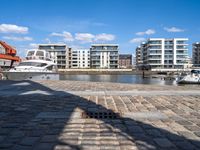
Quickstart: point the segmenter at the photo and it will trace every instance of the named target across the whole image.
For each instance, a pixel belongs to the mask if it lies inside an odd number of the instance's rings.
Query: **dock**
[[[200,149],[200,86],[165,86],[151,85],[129,84],[98,82],[70,81],[6,81],[0,81],[0,149],[19,150],[99,150],[130,150],[169,149],[177,150],[180,149]]]

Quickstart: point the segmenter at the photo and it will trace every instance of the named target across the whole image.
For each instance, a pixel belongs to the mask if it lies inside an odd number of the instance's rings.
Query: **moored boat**
[[[196,70],[191,70],[191,72],[187,74],[183,74],[179,75],[176,79],[176,82],[179,84],[200,84],[200,70],[194,69]]]
[[[19,63],[19,65],[13,68],[8,71],[4,71],[3,73],[6,78],[6,79],[13,80],[59,80],[59,75],[57,72],[57,66],[50,57],[49,53],[44,50],[29,50],[27,53],[26,58],[27,59]]]

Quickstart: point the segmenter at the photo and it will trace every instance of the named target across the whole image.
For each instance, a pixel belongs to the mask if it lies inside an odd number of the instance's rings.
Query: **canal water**
[[[159,78],[153,78],[147,77],[149,78],[144,78],[140,75],[60,75],[60,79],[63,80],[68,80],[83,81],[100,82],[107,82],[124,83],[141,84],[148,84],[165,85],[176,85],[176,81],[174,80],[166,80]]]

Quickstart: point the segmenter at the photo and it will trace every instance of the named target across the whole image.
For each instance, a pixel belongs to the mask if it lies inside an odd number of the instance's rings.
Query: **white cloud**
[[[3,39],[15,41],[31,41],[34,40],[30,37],[23,37],[9,36],[4,36]]]
[[[166,27],[163,29],[166,30],[168,32],[184,32],[185,30],[175,27],[168,28]]]
[[[155,34],[155,30],[151,29],[149,29],[143,32],[137,32],[136,35],[141,35],[139,36],[144,35],[148,35]]]
[[[87,33],[76,33],[75,35],[75,39],[82,42],[83,43],[88,43],[92,42],[95,37],[93,34]]]
[[[145,41],[145,38],[134,38],[130,40],[130,43],[140,43]]]
[[[28,27],[19,26],[11,24],[0,24],[0,33],[15,33],[24,34],[28,33]]]
[[[30,43],[29,46],[32,48],[38,48],[38,44],[34,43]]]
[[[71,33],[69,32],[64,31],[61,33],[57,33],[55,32],[51,33],[51,36],[63,37],[63,40],[66,41],[71,41],[69,42],[74,41],[74,39]]]
[[[113,41],[115,38],[115,36],[116,35],[103,33],[95,35],[90,33],[75,33],[75,34],[74,38],[73,35],[71,33],[64,31],[62,33],[58,33],[54,32],[49,35],[52,36],[62,37],[64,38],[63,41],[72,41],[70,42],[75,41],[73,40],[80,41],[82,43],[90,43],[96,41]]]
[[[101,34],[99,34],[95,36],[95,41],[113,41],[115,39],[115,35],[103,33]]]

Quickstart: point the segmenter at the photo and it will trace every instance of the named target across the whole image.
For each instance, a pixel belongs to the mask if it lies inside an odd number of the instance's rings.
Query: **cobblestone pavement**
[[[177,87],[173,86],[157,86],[105,83],[66,81],[43,81],[39,82],[27,81],[16,82],[12,81],[0,81],[0,149],[23,150],[33,149],[38,150],[42,149],[47,150],[51,149],[60,150],[76,149],[81,150],[99,150],[108,149],[130,150],[161,149],[200,149],[200,94],[198,86],[189,88],[186,86]]]

